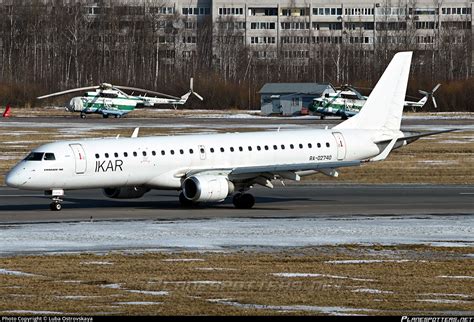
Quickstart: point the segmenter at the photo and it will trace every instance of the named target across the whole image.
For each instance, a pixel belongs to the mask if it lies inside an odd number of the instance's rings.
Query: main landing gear
[[[233,202],[234,206],[238,209],[251,209],[255,204],[255,197],[252,195],[248,193],[240,193],[240,192],[235,194],[233,198]]]
[[[52,197],[52,201],[49,207],[51,211],[58,211],[62,210],[62,201],[61,197],[64,196],[64,191],[61,189],[56,189],[54,190],[49,190],[45,191],[45,195],[47,196],[51,196]]]

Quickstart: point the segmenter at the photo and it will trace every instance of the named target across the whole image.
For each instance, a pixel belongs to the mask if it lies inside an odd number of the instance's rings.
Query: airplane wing
[[[208,174],[219,175],[228,177],[230,181],[238,181],[253,182],[271,188],[273,187],[270,180],[278,177],[298,181],[300,180],[300,174],[307,172],[306,175],[318,171],[330,176],[337,176],[336,168],[344,167],[357,166],[361,166],[361,161],[336,161],[334,162],[313,162],[293,164],[284,164],[264,166],[252,166],[223,169],[196,169],[182,173],[177,173],[175,177],[190,177],[196,175],[203,175]]]

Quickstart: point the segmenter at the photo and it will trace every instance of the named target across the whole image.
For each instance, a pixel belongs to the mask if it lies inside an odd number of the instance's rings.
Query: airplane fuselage
[[[110,139],[101,139],[57,142],[43,145],[32,151],[38,160],[24,160],[12,169],[6,178],[8,185],[23,189],[32,189],[36,190],[100,188],[134,186],[144,186],[156,189],[181,189],[182,178],[194,170],[216,171],[251,166],[270,166],[276,164],[326,163],[342,161],[365,160],[382,152],[374,142],[373,137],[378,136],[380,131],[336,130],[296,130],[288,131],[217,134],[208,134]],[[50,155],[49,160],[45,158],[46,153]]]

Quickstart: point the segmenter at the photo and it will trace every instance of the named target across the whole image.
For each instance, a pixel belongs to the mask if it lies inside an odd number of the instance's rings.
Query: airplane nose
[[[7,174],[5,178],[5,183],[10,187],[18,188],[26,183],[26,181],[20,174],[17,170],[14,169],[8,173]]]

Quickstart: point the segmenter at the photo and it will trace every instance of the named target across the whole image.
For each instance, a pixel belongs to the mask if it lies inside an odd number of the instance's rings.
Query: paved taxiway
[[[115,200],[106,198],[100,190],[69,191],[64,199],[62,212],[53,212],[49,210],[50,199],[39,192],[21,191],[4,187],[0,187],[0,224],[13,223],[72,221],[88,221],[92,216],[94,220],[141,220],[145,219],[164,220],[247,217],[264,218],[284,218],[313,217],[317,218],[347,216],[379,216],[442,215],[474,215],[474,187],[469,185],[464,186],[440,185],[327,185],[302,183],[284,187],[280,185],[272,190],[258,187],[252,190],[256,198],[256,206],[250,210],[239,210],[234,208],[229,197],[223,204],[212,204],[191,209],[181,208],[178,202],[178,193],[174,191],[151,191],[142,198],[131,200]]]

